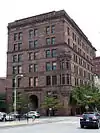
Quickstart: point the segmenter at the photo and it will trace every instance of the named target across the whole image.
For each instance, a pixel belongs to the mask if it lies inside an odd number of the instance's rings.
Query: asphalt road
[[[22,133],[85,133],[83,132],[88,133],[99,133],[100,131],[100,129],[80,129],[79,123],[79,119],[73,118],[69,119],[65,119],[62,121],[55,122],[42,124],[38,124],[34,125],[36,124],[31,125],[27,125],[23,127],[23,126],[10,128],[6,128],[0,129],[0,132],[3,133],[19,133],[17,132]]]

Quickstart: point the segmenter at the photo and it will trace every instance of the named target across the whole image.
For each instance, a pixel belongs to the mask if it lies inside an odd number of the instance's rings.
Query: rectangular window
[[[51,44],[55,44],[55,37],[52,37],[51,40]]]
[[[38,46],[38,41],[36,39],[34,42],[34,48],[37,48]]]
[[[51,57],[51,53],[50,50],[46,50],[46,58],[47,58]]]
[[[70,39],[68,37],[68,45],[70,45]]]
[[[18,72],[19,74],[22,73],[22,66],[18,66]]]
[[[33,72],[33,65],[31,64],[29,64],[29,72]]]
[[[70,30],[68,26],[67,29],[67,34],[70,35]]]
[[[62,74],[62,84],[65,84],[65,76],[66,75]]]
[[[15,87],[15,79],[12,79],[12,87]]]
[[[38,70],[38,65],[36,64],[34,64],[34,72],[37,72]]]
[[[18,62],[21,62],[22,60],[22,58],[23,54],[18,54]]]
[[[55,26],[53,24],[51,27],[51,33],[54,34],[55,32]]]
[[[18,39],[21,40],[22,40],[22,34],[23,36],[22,32],[19,32]]]
[[[56,62],[53,62],[52,65],[52,70],[56,70],[57,65]]]
[[[38,36],[38,30],[36,29],[34,29],[34,36]]]
[[[13,66],[13,74],[17,74],[17,66]]]
[[[48,25],[46,28],[46,34],[49,34],[50,32],[50,27]]]
[[[67,74],[66,79],[66,84],[68,84],[69,86],[71,79],[70,81],[70,76],[71,75]]]
[[[62,69],[62,71],[65,67],[65,63],[64,62],[60,62],[60,69]]]
[[[50,76],[46,76],[46,85],[51,85],[51,77]]]
[[[22,43],[18,43],[18,50],[21,50]]]
[[[38,86],[38,77],[34,77],[34,86]]]
[[[33,30],[29,30],[29,38],[32,39],[33,37]]]
[[[14,44],[14,46],[13,50],[16,51],[18,50],[18,45],[16,44]]]
[[[52,85],[57,85],[57,76],[52,76]]]
[[[17,55],[13,55],[13,62],[17,62]]]
[[[33,41],[29,41],[29,49],[33,49],[34,47]]]
[[[28,54],[28,59],[31,60],[33,59],[33,54],[31,53]]]
[[[14,40],[15,42],[18,38],[18,34],[16,33],[14,33]]]
[[[70,68],[69,63],[70,62],[66,62],[66,68],[69,69]]]
[[[50,38],[46,38],[46,44],[49,45],[50,45]]]
[[[51,66],[50,62],[47,62],[46,65],[46,71],[48,71],[52,70],[51,67]]]
[[[34,52],[34,60],[38,59],[38,52]]]
[[[29,77],[29,87],[33,87],[33,78],[31,77]]]
[[[57,50],[56,49],[52,49],[52,57],[56,57],[57,55]]]

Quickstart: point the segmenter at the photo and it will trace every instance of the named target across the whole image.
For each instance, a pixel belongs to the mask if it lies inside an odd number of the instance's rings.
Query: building
[[[4,77],[0,77],[0,112],[5,112],[6,110],[6,78]]]
[[[19,75],[17,78],[17,92],[27,94],[31,100],[32,104],[32,109],[37,109],[41,110],[41,113],[46,113],[45,110],[41,109],[41,104],[43,101],[45,95],[50,94],[57,95],[65,107],[59,111],[59,114],[70,114],[70,106],[68,109],[68,104],[70,92],[73,88],[73,86],[85,84],[93,84],[93,59],[95,56],[95,52],[96,50],[86,36],[78,26],[69,16],[64,10],[59,11],[55,11],[23,19],[14,21],[14,22],[8,24],[8,40],[7,63],[7,79],[9,82],[7,89],[7,95],[8,95],[7,99],[8,103],[11,102],[12,98],[13,87],[15,86],[15,80],[14,76],[17,75],[22,74],[25,76],[21,78]]]
[[[100,76],[100,56],[96,57],[93,59],[94,69],[93,70],[96,75]]]

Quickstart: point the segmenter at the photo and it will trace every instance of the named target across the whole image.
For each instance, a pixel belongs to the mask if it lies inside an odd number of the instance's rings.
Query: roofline
[[[59,18],[66,18],[66,20],[70,22],[70,23],[79,33],[91,47],[96,51],[97,51],[95,47],[93,47],[91,43],[88,39],[87,37],[75,22],[72,18],[71,20],[71,17],[64,11],[66,10],[61,10],[59,11],[54,11],[45,13],[30,17],[29,17],[22,19],[13,21],[15,22],[8,23],[8,30],[11,28],[19,27],[20,26],[24,26],[30,24],[42,22],[48,20]]]

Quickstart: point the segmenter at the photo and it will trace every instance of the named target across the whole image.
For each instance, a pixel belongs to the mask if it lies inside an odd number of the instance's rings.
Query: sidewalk
[[[74,121],[78,121],[79,118],[77,117],[47,117],[45,118],[34,119],[36,120],[34,122],[32,122],[32,118],[31,120],[30,118],[27,124],[27,120],[16,121],[6,122],[0,122],[0,128],[10,127],[23,126],[30,125],[39,124],[43,124],[56,122],[67,121],[71,121],[69,120]]]

